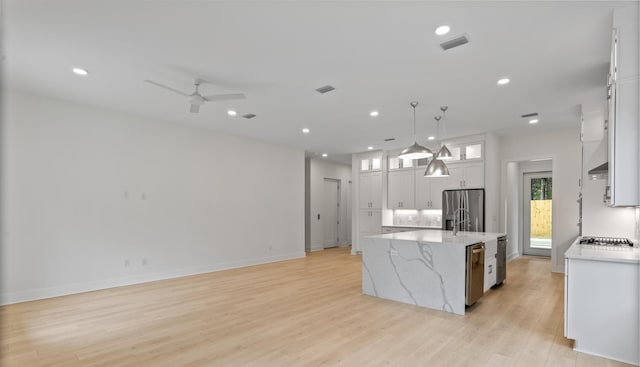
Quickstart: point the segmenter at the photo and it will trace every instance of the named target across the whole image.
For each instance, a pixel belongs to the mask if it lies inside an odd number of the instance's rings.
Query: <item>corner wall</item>
[[[581,174],[581,156],[580,135],[579,127],[566,129],[559,129],[542,134],[533,132],[523,136],[515,136],[501,137],[500,154],[502,165],[502,184],[507,185],[506,171],[508,162],[523,161],[542,158],[551,158],[553,162],[553,173],[554,199],[552,224],[553,228],[552,271],[557,272],[564,272],[564,253],[578,235],[578,205],[577,201],[580,190],[579,181]],[[505,190],[501,190],[501,218],[505,218],[505,204],[507,199]],[[505,230],[505,223],[501,222],[500,227],[501,232]],[[506,220],[512,220],[514,216],[510,215]]]
[[[208,130],[143,118],[79,104],[18,93],[5,93],[3,106],[2,247],[2,303],[11,303],[281,260],[304,257],[304,151],[221,134]]]

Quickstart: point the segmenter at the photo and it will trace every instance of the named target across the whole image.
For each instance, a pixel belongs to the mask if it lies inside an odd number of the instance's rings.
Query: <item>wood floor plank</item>
[[[464,316],[456,315],[363,295],[361,291],[361,257],[351,255],[346,247],[310,253],[306,258],[104,290],[0,307],[0,365],[8,367],[28,366],[103,367],[290,366],[626,366],[621,363],[572,351],[572,343],[563,337],[563,276],[550,273],[549,259],[537,257],[519,257],[508,264],[508,278],[504,285],[488,291]]]

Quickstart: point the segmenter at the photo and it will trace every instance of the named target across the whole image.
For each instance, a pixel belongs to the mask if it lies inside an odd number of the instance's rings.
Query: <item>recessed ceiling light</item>
[[[510,79],[506,78],[501,78],[503,79],[499,79],[497,82],[498,85],[505,85],[509,83],[510,81]]]
[[[379,112],[377,111],[371,111],[370,114],[370,116],[375,117],[379,115]]]
[[[304,128],[303,127],[302,132],[306,134],[310,133],[310,129],[306,128]]]
[[[73,68],[72,70],[75,74],[79,75],[83,75],[83,76],[88,74],[88,71],[84,69],[78,68]]]
[[[428,140],[433,140],[436,138],[434,136],[430,136],[429,135]]]
[[[370,146],[366,149],[370,150],[373,150],[373,146]]]
[[[322,156],[322,157],[326,157],[329,155],[327,153],[323,153]]]
[[[237,114],[238,113],[234,110],[229,110],[227,111],[228,115],[232,116],[236,116]]]
[[[437,35],[444,35],[450,32],[450,27],[446,25],[443,25],[436,28],[435,33]]]
[[[535,124],[539,122],[539,120],[537,119],[533,119],[529,120],[530,125],[531,124]]]

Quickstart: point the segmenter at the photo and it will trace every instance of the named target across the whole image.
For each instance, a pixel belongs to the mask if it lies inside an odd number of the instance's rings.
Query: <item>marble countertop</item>
[[[422,230],[406,232],[402,232],[370,236],[372,238],[377,238],[416,242],[437,243],[466,246],[480,242],[484,242],[505,235],[504,233],[478,232],[458,232],[458,236],[453,236],[453,232],[449,231],[429,229]]]
[[[640,248],[608,246],[586,245],[582,245],[578,244],[579,239],[578,237],[565,253],[565,258],[588,260],[614,262],[635,263],[640,264]]]
[[[430,226],[412,225],[382,225],[383,228],[415,228],[434,229],[440,229],[443,227],[439,226]]]

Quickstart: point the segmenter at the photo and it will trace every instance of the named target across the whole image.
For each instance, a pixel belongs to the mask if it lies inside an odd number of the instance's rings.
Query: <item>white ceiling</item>
[[[333,159],[349,161],[346,154],[364,151],[369,145],[379,149],[399,148],[412,143],[412,99],[421,102],[417,109],[419,141],[426,143],[426,136],[435,132],[434,116],[442,105],[448,105],[444,138],[492,131],[509,134],[579,125],[579,104],[603,100],[608,58],[612,9],[621,2],[369,2],[361,1],[325,2],[110,1],[54,1],[8,0],[4,10],[4,72],[10,88],[96,105],[159,119],[198,126],[302,149],[312,154],[326,152]],[[190,92],[193,75],[216,83],[201,87],[203,94],[244,92],[248,97],[244,101],[209,103],[197,114],[190,114],[186,99],[142,81],[148,78]],[[443,52],[437,43],[467,33],[471,43]],[[229,108],[258,115],[253,120],[226,116]],[[530,125],[519,115],[531,112],[540,112],[540,124]],[[433,30],[441,24],[451,25],[451,33],[441,38]],[[323,96],[313,90],[329,83],[337,89]],[[70,70],[77,65],[90,71],[88,77],[75,76]],[[505,75],[512,80],[508,86],[498,87],[495,82]],[[370,110],[381,111],[378,118],[369,117]],[[302,135],[302,127],[311,128],[311,134]],[[387,137],[396,137],[396,142],[383,143]]]

